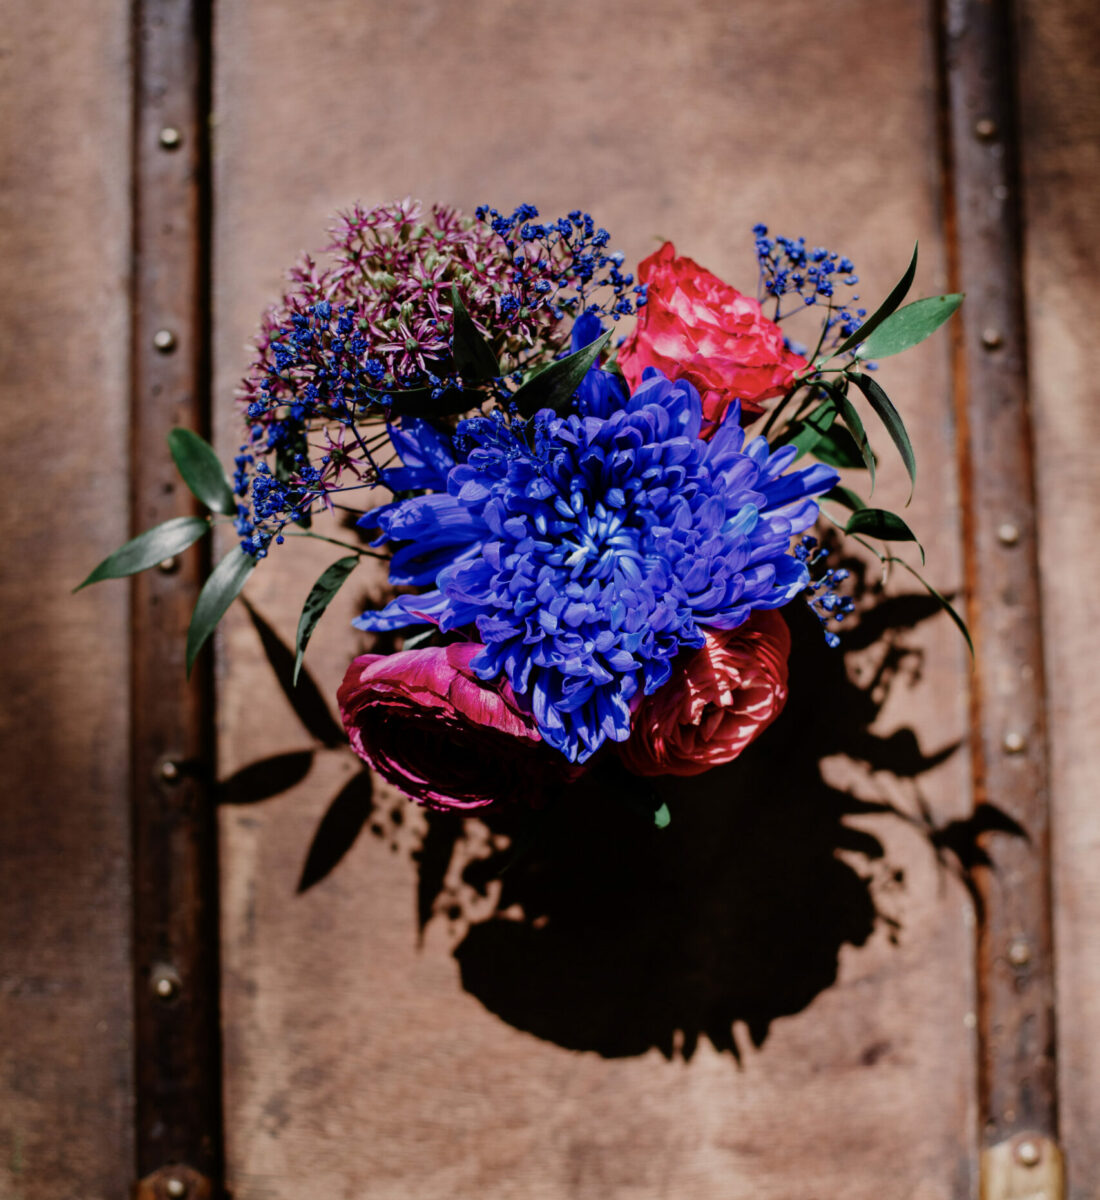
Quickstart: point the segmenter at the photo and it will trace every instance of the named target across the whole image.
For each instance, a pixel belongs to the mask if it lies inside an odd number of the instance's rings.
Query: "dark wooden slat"
[[[1059,1037],[1059,1128],[1068,1163],[1067,1186],[1071,1200],[1094,1200],[1100,1193],[1100,962],[1100,818],[1095,781],[1100,770],[1100,679],[1094,652],[1100,561],[1091,550],[1100,513],[1100,482],[1094,449],[1100,440],[1100,419],[1092,349],[1100,318],[1100,94],[1100,9],[1093,0],[1022,0],[1019,44],[1021,185],[1025,214],[1025,295],[1036,462],[1051,766],[1052,844]]]
[[[1025,1133],[1057,1138],[1048,786],[1033,473],[1021,277],[1019,209],[1016,171],[1011,5],[990,0],[948,0],[945,13],[945,61],[959,288],[967,293],[958,348],[959,411],[964,437],[970,607],[977,647],[974,717],[977,797],[1005,811],[1027,830],[1027,839],[1002,837],[990,847],[995,866],[981,880],[985,908],[979,936],[982,1112],[985,1144],[992,1146]]]
[[[133,689],[134,937],[138,1177],[148,1176],[169,1163],[184,1163],[209,1180],[220,1177],[221,1141],[217,995],[216,844],[209,785],[211,766],[209,675],[203,669],[185,686],[184,657],[185,633],[205,564],[196,548],[165,568],[136,578],[133,593]],[[165,436],[175,424],[201,430],[205,420],[206,337],[205,198],[207,184],[206,103],[209,12],[202,0],[144,0],[136,5],[137,57],[135,133],[135,271],[133,367],[133,519],[136,530],[193,510],[193,501],[177,477],[165,447]]]

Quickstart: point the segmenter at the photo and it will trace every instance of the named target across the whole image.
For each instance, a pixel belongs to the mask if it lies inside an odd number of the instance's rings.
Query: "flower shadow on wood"
[[[886,800],[862,800],[826,782],[820,763],[840,755],[910,781],[951,756],[956,744],[926,755],[910,728],[882,737],[869,731],[893,683],[919,669],[919,655],[905,648],[902,632],[936,613],[935,601],[914,595],[880,600],[848,642],[855,650],[878,645],[877,668],[863,685],[849,679],[843,656],[825,647],[815,621],[792,605],[791,697],[781,719],[737,761],[694,779],[654,781],[673,814],[669,828],[658,831],[617,801],[651,786],[607,762],[569,789],[530,836],[523,814],[514,809],[492,810],[474,819],[432,812],[419,858],[421,922],[450,921],[463,987],[509,1024],[568,1048],[621,1058],[656,1048],[667,1056],[691,1057],[701,1036],[740,1059],[734,1024],[742,1022],[753,1045],[761,1046],[774,1019],[800,1011],[836,980],[841,946],[862,946],[880,923],[894,939],[899,919],[882,908],[884,898],[904,886],[904,872],[888,863],[879,838],[845,822],[849,816],[886,813],[923,826]]]
[[[991,863],[979,839],[991,832],[1025,835],[1010,817],[985,803],[966,819],[939,824],[919,790],[918,777],[954,754],[957,744],[926,754],[908,727],[884,737],[870,730],[893,686],[920,676],[921,655],[907,646],[906,633],[939,610],[924,594],[877,598],[845,638],[848,654],[873,650],[858,681],[840,653],[826,648],[814,619],[792,604],[791,696],[783,716],[738,761],[693,779],[651,781],[672,810],[672,825],[661,831],[642,819],[628,801],[645,795],[652,783],[629,776],[610,755],[539,815],[509,805],[471,815],[423,812],[424,833],[415,852],[420,929],[444,923],[465,989],[508,1024],[566,1047],[618,1058],[656,1050],[690,1059],[702,1036],[741,1059],[734,1026],[741,1022],[754,1046],[762,1045],[775,1018],[799,1012],[836,980],[841,947],[863,945],[879,925],[895,939],[904,871],[888,862],[880,838],[846,818],[885,814],[919,828],[942,866],[961,879],[981,909],[971,870]],[[387,815],[373,797],[369,772],[355,775],[329,805],[307,851],[298,891],[312,887],[335,869],[364,828],[392,843],[408,806],[400,805]],[[254,763],[222,785],[223,803],[249,804],[276,794],[275,773],[293,785],[309,770],[312,750]],[[297,693],[285,678],[288,650],[255,611],[253,622],[285,693],[320,746],[333,746],[331,718],[323,719],[312,680]],[[913,800],[902,809],[889,797],[862,799],[827,780],[821,763],[838,758],[862,763],[867,779],[886,772]]]

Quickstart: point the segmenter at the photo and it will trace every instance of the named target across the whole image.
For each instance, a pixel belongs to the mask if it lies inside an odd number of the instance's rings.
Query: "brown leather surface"
[[[116,0],[28,5],[8,14],[2,38],[0,153],[3,169],[0,253],[5,269],[0,301],[4,367],[0,375],[4,528],[0,638],[0,733],[3,778],[0,832],[0,1195],[18,1200],[53,1200],[64,1195],[109,1200],[126,1195],[131,1175],[131,1032],[128,774],[128,587],[111,583],[71,597],[71,589],[128,535],[128,488],[129,6]]]
[[[597,812],[576,812],[573,851],[544,870],[572,872],[576,887],[544,890],[530,872],[505,887],[510,922],[458,875],[463,849],[437,820],[418,872],[413,856],[426,820],[380,787],[353,847],[319,884],[294,894],[312,840],[347,845],[367,810],[353,792],[329,807],[355,769],[343,751],[319,749],[306,779],[274,799],[223,809],[223,932],[229,1181],[239,1197],[666,1197],[948,1199],[975,1189],[970,901],[916,825],[894,815],[849,815],[859,802],[888,801],[915,818],[924,802],[939,825],[966,815],[970,801],[964,750],[914,780],[895,775],[908,728],[927,755],[965,736],[967,673],[961,639],[917,600],[896,609],[917,627],[891,636],[908,647],[873,728],[891,747],[852,733],[880,708],[883,647],[851,655],[854,684],[833,708],[854,720],[848,732],[800,707],[744,769],[716,777],[705,794],[673,800],[673,826],[661,850],[630,836],[623,852]],[[216,95],[216,391],[222,451],[229,455],[238,435],[228,401],[259,311],[297,250],[321,244],[326,214],[357,198],[369,204],[409,193],[470,205],[531,199],[549,213],[585,205],[635,262],[663,237],[747,291],[756,286],[750,227],[758,219],[852,255],[873,300],[891,287],[919,236],[923,294],[946,288],[933,40],[926,6],[853,4],[822,13],[804,4],[495,3],[330,4],[308,21],[294,4],[222,7]],[[946,337],[882,372],[916,439],[922,481],[912,514],[945,591],[959,585],[958,500]],[[224,641],[219,731],[225,773],[312,742],[275,686],[252,623],[238,612]],[[310,578],[338,553],[307,554],[296,545],[266,562],[248,586],[254,607],[288,640]],[[328,703],[359,638],[345,627],[365,589],[351,586],[326,619],[306,660]],[[904,502],[901,467],[885,457],[879,496],[887,506]],[[806,650],[804,686],[837,668]]]

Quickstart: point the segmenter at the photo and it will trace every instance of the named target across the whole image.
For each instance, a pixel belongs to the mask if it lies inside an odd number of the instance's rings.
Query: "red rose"
[[[671,679],[653,695],[644,698],[633,718],[630,739],[620,747],[620,756],[629,770],[639,775],[698,775],[716,765],[734,760],[780,713],[786,701],[790,636],[786,623],[776,610],[755,610],[747,621],[733,630],[708,631],[705,645],[674,665]]]
[[[469,661],[484,647],[468,643],[397,652],[389,655],[362,655],[353,660],[337,693],[340,711],[353,750],[375,770],[417,802],[437,809],[471,809],[502,800],[513,800],[538,806],[550,786],[576,774],[562,758],[544,744],[533,719],[521,711],[507,682],[483,683],[469,668]]]
[[[618,362],[632,390],[640,384],[645,367],[656,367],[672,380],[685,379],[694,384],[701,394],[705,419],[703,438],[713,432],[734,400],[740,398],[743,416],[754,417],[763,411],[761,401],[784,394],[796,373],[807,365],[804,358],[785,348],[780,326],[763,315],[760,302],[745,296],[690,259],[676,256],[673,244],[667,243],[638,266],[639,281],[648,284],[647,303],[640,309],[637,327],[620,352]]]

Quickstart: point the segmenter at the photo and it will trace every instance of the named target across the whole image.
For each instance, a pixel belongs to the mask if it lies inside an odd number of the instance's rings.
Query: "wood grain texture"
[[[1100,318],[1095,282],[1100,263],[1100,107],[1097,103],[1100,19],[1094,6],[1069,0],[1053,4],[1023,3],[1020,7],[1021,144],[1026,228],[1026,296],[1034,423],[1051,745],[1056,964],[1059,1017],[1060,1120],[1071,1200],[1090,1200],[1100,1193],[1100,1049],[1100,810],[1096,802],[1100,689],[1095,650],[1096,597],[1100,573],[1089,551],[1100,508],[1100,486],[1092,453],[1100,434],[1100,408],[1090,350]]]
[[[581,913],[519,881],[508,894],[513,927],[496,910],[500,885],[469,886],[460,857],[492,854],[491,834],[472,827],[462,843],[383,789],[357,793],[352,759],[326,742],[323,716],[303,725],[272,680],[255,621],[237,611],[222,640],[218,751],[237,803],[223,809],[223,949],[228,1173],[238,1200],[349,1197],[697,1198],[962,1200],[975,1192],[972,918],[968,898],[921,826],[922,803],[939,829],[962,829],[971,806],[965,751],[948,752],[966,732],[966,652],[949,623],[906,601],[892,611],[917,627],[849,656],[851,710],[876,718],[862,745],[836,741],[828,718],[803,711],[733,782],[764,784],[770,771],[807,757],[817,791],[787,787],[760,813],[707,799],[683,815],[660,867],[642,845],[639,862],[570,860],[615,967],[602,973]],[[919,235],[923,294],[946,290],[932,13],[925,4],[850,3],[829,11],[829,38],[806,37],[821,11],[808,3],[562,3],[549,10],[509,1],[325,4],[309,14],[283,0],[262,7],[224,0],[219,9],[216,93],[215,391],[221,448],[227,457],[240,439],[229,397],[249,358],[241,348],[298,250],[322,245],[325,216],[355,199],[371,204],[409,193],[461,203],[534,201],[547,213],[588,206],[634,262],[664,237],[726,278],[754,286],[750,225],[759,218],[852,255],[872,300],[892,286]],[[960,583],[958,501],[946,338],[882,373],[917,441],[922,477],[910,520],[924,534],[938,585],[951,592]],[[332,556],[288,546],[256,572],[247,589],[257,612],[289,641],[309,582]],[[343,626],[370,587],[352,582],[314,638],[306,663],[329,698],[359,641]],[[307,849],[326,827],[352,848],[318,885],[294,895]],[[257,768],[243,793],[237,771],[297,748],[292,788],[261,803],[279,785]],[[567,931],[549,952],[530,919],[541,898]],[[901,465],[887,465],[876,500],[903,503]],[[904,778],[902,749],[943,759],[919,778]],[[652,887],[666,901],[648,938],[642,921]],[[837,48],[859,46],[859,70],[837,71]],[[687,1009],[710,998],[726,1023]]]
[[[969,606],[975,644],[974,739],[978,796],[1027,833],[989,847],[991,863],[977,877],[983,901],[979,941],[981,1096],[984,1140],[993,1145],[1026,1130],[1053,1137],[1057,1130],[1056,1058],[1049,829],[1050,809],[1032,440],[1030,421],[1018,195],[1011,9],[981,0],[949,5],[944,33],[958,276],[955,288],[968,296],[959,326],[957,394],[963,410]]]
[[[179,555],[172,570],[145,571],[133,580],[133,719],[132,728],[135,1028],[137,1177],[142,1178],[170,1163],[184,1163],[211,1179],[220,1177],[221,1131],[217,985],[217,876],[212,787],[212,698],[204,655],[187,681],[185,665],[186,636],[192,610],[210,566],[206,541]],[[135,202],[132,449],[134,526],[137,531],[199,510],[167,451],[167,435],[177,426],[205,433],[208,351],[206,200],[208,182],[206,65],[210,14],[205,0],[143,0],[135,6],[136,45]],[[155,990],[159,978],[169,978],[174,986],[166,997]],[[157,333],[171,334],[171,350],[156,347]]]
[[[0,1191],[5,1200],[114,1200],[126,1194],[132,1174],[129,816],[128,812],[128,594],[125,584],[106,584],[72,597],[70,590],[128,535],[128,420],[130,85],[130,6],[118,0],[49,1],[8,12],[0,40],[0,159],[0,251],[6,278],[0,301],[5,360],[2,374],[5,565],[0,580],[4,617],[0,634],[0,719],[4,780],[0,827]]]

